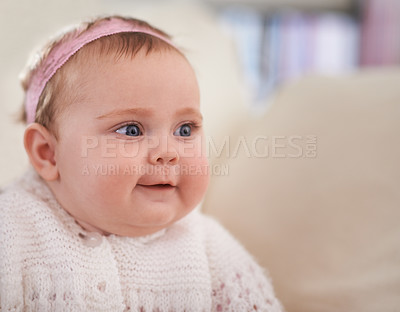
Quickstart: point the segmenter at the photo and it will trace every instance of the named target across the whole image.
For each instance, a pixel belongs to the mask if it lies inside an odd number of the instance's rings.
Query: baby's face
[[[59,180],[50,182],[50,186],[61,205],[86,229],[126,236],[137,236],[150,234],[166,227],[186,215],[199,203],[205,192],[208,183],[207,162],[203,142],[202,118],[199,109],[199,92],[197,82],[192,69],[184,57],[174,51],[152,52],[147,55],[141,50],[134,58],[124,57],[117,60],[112,56],[101,58],[100,62],[90,61],[79,69],[80,77],[76,86],[78,93],[77,100],[68,106],[57,121],[59,137],[56,147],[55,161],[60,175]]]

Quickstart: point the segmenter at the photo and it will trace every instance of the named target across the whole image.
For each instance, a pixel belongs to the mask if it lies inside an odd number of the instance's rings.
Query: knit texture
[[[94,236],[80,227],[68,213],[62,209],[44,182],[34,171],[30,170],[19,180],[1,192],[0,197],[0,311],[139,311],[143,312],[158,311],[281,311],[281,307],[274,295],[273,290],[262,269],[236,240],[214,220],[195,211],[168,228],[151,235],[135,238],[114,235],[93,237],[98,241],[93,245],[85,243],[85,238]]]

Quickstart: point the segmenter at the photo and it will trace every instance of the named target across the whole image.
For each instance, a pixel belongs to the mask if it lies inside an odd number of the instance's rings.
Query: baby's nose
[[[166,137],[156,141],[153,141],[156,143],[149,147],[149,162],[154,165],[165,165],[167,164],[172,165],[176,164],[179,160],[179,154],[173,143],[169,141],[167,137]]]
[[[178,152],[168,151],[162,152],[162,151],[158,153],[152,153],[152,155],[150,157],[150,162],[155,165],[164,165],[168,164],[173,165],[177,163],[179,159]]]

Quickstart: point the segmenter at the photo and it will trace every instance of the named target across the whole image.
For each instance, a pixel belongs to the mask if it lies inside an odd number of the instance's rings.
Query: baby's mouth
[[[170,184],[154,184],[150,185],[138,184],[137,186],[143,187],[144,189],[158,191],[165,191],[172,190],[176,188],[177,187]]]
[[[146,185],[146,187],[155,188],[170,188],[175,187],[169,184],[155,184],[153,185]]]

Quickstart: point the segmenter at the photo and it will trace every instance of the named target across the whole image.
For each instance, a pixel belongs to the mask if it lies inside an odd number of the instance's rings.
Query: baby
[[[168,35],[140,20],[112,16],[85,23],[63,34],[47,46],[29,69],[23,82],[25,93],[24,118],[28,125],[24,137],[24,145],[33,168],[0,195],[0,311],[265,311],[281,311],[281,307],[263,271],[241,245],[226,232],[217,222],[195,210],[206,191],[208,180],[198,85],[192,68],[180,50],[175,47]]]

